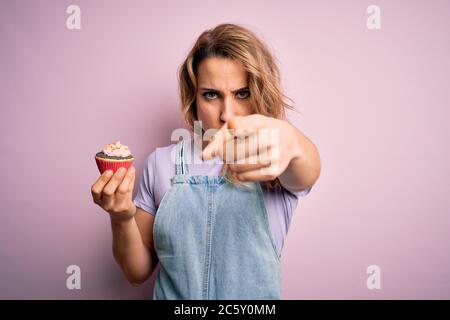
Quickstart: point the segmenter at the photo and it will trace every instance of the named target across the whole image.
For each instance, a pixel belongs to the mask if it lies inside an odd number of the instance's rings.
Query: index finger
[[[243,138],[252,136],[256,134],[256,130],[261,127],[260,126],[261,119],[260,121],[259,115],[251,115],[247,116],[236,116],[231,119],[225,123],[215,135],[213,135],[212,140],[205,148],[202,153],[202,160],[207,160],[215,157],[224,146],[229,141],[236,138]]]
[[[228,123],[226,122],[211,138],[211,140],[202,152],[202,160],[208,160],[215,157],[218,153],[226,141],[235,137],[229,132],[228,127]]]

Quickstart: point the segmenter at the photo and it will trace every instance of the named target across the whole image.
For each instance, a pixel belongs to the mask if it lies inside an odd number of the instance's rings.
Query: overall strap
[[[182,140],[176,144],[176,174],[179,175],[183,175],[188,174],[188,168],[186,162],[187,153],[186,155],[185,153],[186,149],[185,146],[185,142],[186,141]]]

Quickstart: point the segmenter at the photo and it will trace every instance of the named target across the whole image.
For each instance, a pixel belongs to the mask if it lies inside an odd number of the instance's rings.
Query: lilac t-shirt
[[[143,172],[140,178],[136,196],[133,201],[136,206],[152,214],[156,214],[160,203],[164,195],[171,187],[170,179],[175,175],[176,169],[174,160],[175,148],[176,144],[174,143],[164,147],[157,147],[146,159],[144,165]],[[311,188],[298,192],[291,192],[284,188],[280,190],[267,190],[263,188],[264,201],[268,216],[270,229],[276,246],[279,253],[281,252],[294,210],[297,207],[298,197],[307,195],[310,192]],[[222,164],[217,162],[218,157],[203,162],[200,157],[200,150],[192,142],[191,147],[191,161],[187,164],[190,175],[220,175]]]

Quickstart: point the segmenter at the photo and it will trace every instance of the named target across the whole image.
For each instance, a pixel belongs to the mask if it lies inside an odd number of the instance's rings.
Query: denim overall
[[[189,175],[183,154],[184,139],[176,144],[176,174],[171,180],[171,188],[164,196],[155,217],[154,228],[154,246],[160,262],[160,267],[153,294],[153,299],[187,299],[191,300],[210,299],[281,299],[281,280],[280,259],[270,232],[267,213],[260,184],[256,182],[248,183],[248,189],[233,185],[222,176],[202,175]]]

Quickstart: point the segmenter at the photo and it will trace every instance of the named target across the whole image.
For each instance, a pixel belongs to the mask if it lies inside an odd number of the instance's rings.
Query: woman
[[[238,25],[223,24],[202,33],[179,70],[179,80],[182,109],[186,124],[193,130],[195,121],[201,121],[202,133],[216,128],[215,136],[198,147],[190,148],[192,141],[186,140],[154,150],[147,158],[136,197],[132,199],[135,177],[135,169],[104,172],[92,187],[93,200],[111,215],[114,257],[131,283],[137,285],[148,279],[159,261],[160,267],[153,295],[153,299],[281,299],[280,259],[282,246],[298,197],[308,194],[320,173],[320,157],[314,144],[285,119],[285,108],[289,108],[280,89],[279,72],[272,56],[260,40],[250,31]],[[245,153],[234,155],[230,162],[225,151],[231,142],[235,150],[245,144]],[[263,139],[260,128],[276,133],[277,139]],[[251,137],[257,138],[257,146],[248,143]],[[176,165],[171,159],[171,154],[176,154]],[[227,161],[211,163],[212,158]]]

